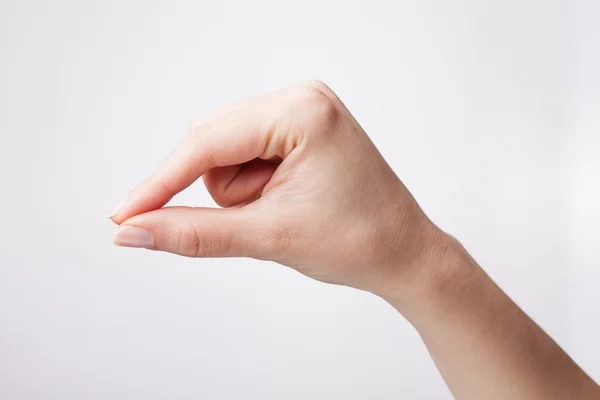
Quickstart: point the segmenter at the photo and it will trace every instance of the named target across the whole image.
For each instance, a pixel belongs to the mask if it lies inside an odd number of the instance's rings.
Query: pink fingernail
[[[121,226],[117,232],[114,238],[114,243],[119,246],[132,247],[137,247],[141,248],[154,249],[154,244],[153,237],[150,231],[143,228],[131,226]]]
[[[108,217],[112,219],[115,215],[116,216],[122,207],[124,205],[125,201],[121,201],[123,202],[119,203],[112,213],[112,214]]]

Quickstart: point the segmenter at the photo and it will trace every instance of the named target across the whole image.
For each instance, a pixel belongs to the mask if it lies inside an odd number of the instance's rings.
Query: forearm
[[[419,289],[403,294],[387,296],[387,300],[413,323],[425,343],[441,374],[455,396],[459,399],[600,399],[600,389],[541,328],[536,325],[485,273],[456,241],[444,234],[443,243],[427,257],[427,265],[422,267],[419,273]]]

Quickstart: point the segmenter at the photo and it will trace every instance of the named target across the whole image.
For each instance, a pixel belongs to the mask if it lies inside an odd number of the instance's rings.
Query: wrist
[[[486,275],[462,246],[455,238],[432,225],[431,230],[427,234],[421,255],[408,267],[397,268],[401,272],[394,276],[385,288],[375,294],[387,301],[411,321],[419,316],[430,314],[436,314],[440,308],[448,307],[460,297],[470,292],[475,288],[480,286]]]

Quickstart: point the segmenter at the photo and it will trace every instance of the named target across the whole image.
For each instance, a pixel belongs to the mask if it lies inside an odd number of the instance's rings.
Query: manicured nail
[[[150,249],[154,249],[154,243],[153,238],[151,232],[143,228],[131,226],[121,226],[117,232],[114,238],[114,243],[119,246],[132,247],[137,247]]]
[[[121,201],[123,202],[119,203],[112,213],[112,214],[108,217],[112,219],[115,215],[116,216],[122,207],[124,205],[125,201]]]

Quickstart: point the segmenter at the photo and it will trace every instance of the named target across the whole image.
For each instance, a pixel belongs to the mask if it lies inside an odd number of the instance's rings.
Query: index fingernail
[[[122,201],[114,210],[112,214],[108,217],[112,219],[115,215],[116,216],[122,207],[124,205],[125,201]]]

